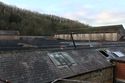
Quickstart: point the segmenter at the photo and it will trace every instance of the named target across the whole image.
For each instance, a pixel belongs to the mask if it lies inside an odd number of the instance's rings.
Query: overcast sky
[[[86,23],[93,26],[110,25],[115,24],[121,24],[125,25],[125,0],[0,0],[1,1],[7,4],[19,7],[20,8],[28,9],[32,11],[36,11],[40,13],[53,14],[59,16],[60,16],[71,19],[80,21],[81,22]]]

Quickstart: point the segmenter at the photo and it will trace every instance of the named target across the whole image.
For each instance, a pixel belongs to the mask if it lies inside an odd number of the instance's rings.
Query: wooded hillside
[[[78,28],[76,29],[83,28],[88,28],[89,26],[85,24],[79,23],[81,22],[71,20],[64,18],[52,15],[42,14],[36,12],[32,12],[24,9],[22,9],[15,7],[7,5],[3,4],[5,3],[0,2],[0,30],[19,30],[22,36],[23,35],[51,35],[57,31],[60,30],[66,30],[73,29]]]

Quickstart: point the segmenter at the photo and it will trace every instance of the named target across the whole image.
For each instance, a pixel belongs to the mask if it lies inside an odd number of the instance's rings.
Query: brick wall
[[[116,65],[116,78],[119,79],[124,80],[125,82],[125,63],[121,63],[117,62]]]

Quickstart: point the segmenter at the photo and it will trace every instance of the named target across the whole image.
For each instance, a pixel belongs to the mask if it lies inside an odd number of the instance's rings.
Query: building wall
[[[0,40],[18,40],[20,38],[16,35],[0,35]]]
[[[108,69],[100,70],[86,74],[78,76],[77,76],[69,79],[72,80],[70,79],[74,80],[87,81],[89,81],[85,83],[91,82],[89,83],[113,83],[113,68],[106,68]],[[67,81],[69,82],[65,81],[60,81],[58,82],[54,82],[57,83],[77,83],[77,82],[71,82]],[[79,81],[78,83],[81,83]]]
[[[122,80],[124,80],[125,82],[125,63],[123,63],[117,62],[116,65],[116,78]]]
[[[104,41],[102,40],[109,41],[117,41],[119,39],[120,35],[117,33],[88,33],[84,34],[73,34],[73,35],[74,40],[97,40]],[[71,39],[70,36],[70,34],[58,34],[53,37],[56,38],[57,38],[69,40]]]

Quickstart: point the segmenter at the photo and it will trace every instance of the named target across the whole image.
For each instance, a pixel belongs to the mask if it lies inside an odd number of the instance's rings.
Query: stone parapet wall
[[[113,68],[108,68],[106,69],[100,70],[86,74],[85,74],[71,78],[71,79],[76,80],[87,81],[91,83],[113,83]]]

